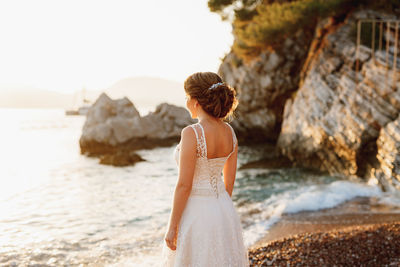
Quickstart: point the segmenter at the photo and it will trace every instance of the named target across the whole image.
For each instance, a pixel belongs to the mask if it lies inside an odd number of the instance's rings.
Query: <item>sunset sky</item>
[[[103,89],[126,77],[143,76],[159,77],[181,82],[190,74],[197,71],[217,71],[221,58],[229,51],[233,40],[230,23],[221,21],[220,17],[208,10],[207,0],[170,0],[144,1],[132,0],[128,1],[116,0],[103,1],[73,0],[64,1],[52,0],[40,0],[30,1],[11,0],[0,2],[0,91],[11,88],[32,87],[66,93],[70,93],[84,87],[90,90]]]

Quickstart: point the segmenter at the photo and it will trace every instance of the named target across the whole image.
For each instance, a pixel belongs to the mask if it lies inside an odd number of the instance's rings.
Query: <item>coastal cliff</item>
[[[371,11],[361,11],[351,15],[341,24],[336,26],[329,22],[321,25],[316,31],[323,32],[329,32],[309,51],[309,65],[305,67],[305,78],[293,99],[289,99],[285,105],[283,124],[277,144],[281,151],[291,159],[313,167],[335,173],[339,172],[348,175],[364,176],[369,174],[369,170],[376,162],[377,145],[376,143],[380,130],[398,117],[400,110],[400,96],[397,81],[394,87],[391,79],[387,84],[384,80],[392,78],[393,74],[387,75],[384,51],[376,51],[373,59],[371,49],[361,45],[359,58],[360,71],[356,73],[356,46],[351,37],[352,31],[357,19],[368,18],[381,18],[382,14]],[[333,31],[328,28],[336,27]]]
[[[385,189],[395,188],[400,189],[400,167],[398,169],[400,141],[399,117],[400,113],[400,60],[397,60],[395,75],[393,69],[395,29],[394,22],[388,30],[384,24],[383,43],[389,43],[387,56],[384,47],[380,50],[376,46],[374,52],[368,45],[360,44],[357,58],[356,45],[357,20],[362,19],[394,20],[400,18],[394,14],[366,9],[351,10],[344,16],[326,18],[319,21],[315,28],[313,37],[308,40],[300,28],[294,36],[289,36],[278,49],[264,51],[252,61],[245,63],[232,51],[225,57],[218,72],[238,90],[239,104],[237,118],[234,124],[244,140],[250,137],[265,142],[274,141],[281,154],[288,157],[295,165],[310,167],[329,172],[368,178],[375,177]]]
[[[225,57],[218,71],[224,80],[235,88],[240,102],[236,111],[237,119],[231,122],[237,132],[240,139],[245,141],[250,139],[257,142],[262,140],[275,141],[278,137],[283,117],[282,117],[284,105],[287,99],[297,90],[300,79],[300,75],[301,67],[307,55],[308,48],[312,39],[304,34],[304,31],[300,29],[293,37],[288,37],[280,48],[276,50],[262,52],[259,57],[247,64],[245,63],[232,51]]]

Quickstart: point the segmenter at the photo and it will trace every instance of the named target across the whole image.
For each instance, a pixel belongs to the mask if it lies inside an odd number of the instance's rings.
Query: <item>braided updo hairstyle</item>
[[[221,78],[218,74],[211,72],[198,72],[191,75],[185,80],[184,85],[185,92],[192,98],[197,99],[203,110],[213,117],[226,119],[227,117],[232,115],[238,104],[238,102],[235,89],[224,83],[223,83]]]

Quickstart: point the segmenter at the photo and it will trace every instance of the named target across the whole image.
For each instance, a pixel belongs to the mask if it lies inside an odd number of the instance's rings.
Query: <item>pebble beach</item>
[[[254,248],[249,251],[249,255],[251,266],[400,266],[400,221],[393,223],[389,223],[346,227],[338,230],[333,230],[325,232],[311,232],[294,235],[290,237],[268,243],[257,248]]]
[[[281,220],[270,228],[262,239],[249,248],[249,257],[251,266],[400,266],[400,214],[397,208],[389,205],[379,205],[366,198],[356,198],[334,208],[311,212],[302,212],[284,215]]]
[[[249,257],[251,266],[400,266],[400,215],[398,207],[375,202],[373,198],[366,198],[358,197],[333,208],[316,211],[305,211],[294,214],[285,214],[278,223],[273,225],[259,241],[249,248]]]

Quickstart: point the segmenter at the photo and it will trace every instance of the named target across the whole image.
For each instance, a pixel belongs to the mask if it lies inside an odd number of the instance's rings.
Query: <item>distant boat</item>
[[[65,110],[65,115],[86,115],[88,111],[91,106],[91,101],[87,99],[86,99],[85,95],[86,91],[84,87],[80,92],[80,96],[82,100],[80,102],[82,103],[77,103],[77,98],[79,97],[79,93],[76,93],[74,97],[74,101],[73,106],[77,108],[74,108]],[[75,106],[80,105],[77,107]]]

